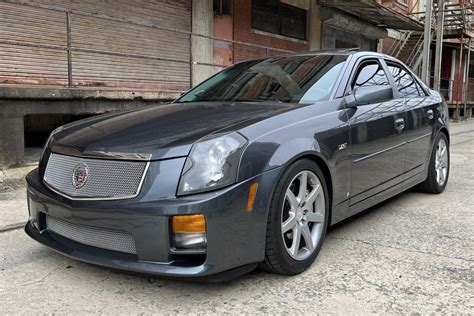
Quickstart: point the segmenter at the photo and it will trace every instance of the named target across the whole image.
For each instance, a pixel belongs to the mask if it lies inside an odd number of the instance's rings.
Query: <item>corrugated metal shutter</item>
[[[97,0],[83,0],[79,1],[69,0],[23,0],[22,3],[29,3],[33,5],[45,5],[50,7],[84,12],[93,14],[98,16],[102,15],[125,19],[151,23],[181,30],[191,30],[191,0]]]
[[[6,37],[19,43],[42,45],[53,43],[56,49],[51,51],[44,48],[16,46],[10,47],[7,54],[4,49],[0,50],[0,82],[12,82],[4,79],[5,76],[13,77],[13,70],[10,64],[26,51],[33,51],[30,57],[36,60],[35,71],[27,70],[28,76],[35,75],[36,83],[67,84],[67,35],[66,10],[70,10],[72,73],[73,84],[77,86],[92,86],[138,88],[182,91],[189,87],[190,78],[190,49],[189,34],[171,30],[191,31],[191,0],[172,1],[160,0],[151,1],[141,0],[127,1],[123,0],[104,1],[29,0],[28,5],[10,4],[1,4],[8,9],[0,9],[0,23],[11,25],[14,18],[12,30],[0,28],[0,46]],[[18,65],[24,68],[30,64],[18,60]],[[24,83],[26,77],[15,77],[17,82]],[[49,59],[55,59],[54,65],[49,63]],[[29,15],[26,24],[23,17]]]
[[[66,22],[65,13],[13,4],[0,3],[0,83],[17,83],[63,85],[67,84]]]
[[[91,51],[80,51],[72,53],[74,82],[79,85],[94,85],[121,86],[125,82],[129,82],[132,87],[141,88],[159,88],[171,90],[184,90],[189,87],[189,35],[120,22],[106,20],[98,18],[72,15],[71,25],[72,29],[72,48],[77,49],[86,49]],[[166,59],[178,59],[184,62],[170,61]]]

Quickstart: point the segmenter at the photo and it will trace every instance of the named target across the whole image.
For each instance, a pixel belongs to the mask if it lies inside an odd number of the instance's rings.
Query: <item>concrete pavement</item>
[[[424,194],[411,191],[402,194],[332,228],[316,261],[309,270],[299,276],[285,277],[257,271],[227,284],[209,284],[191,283],[136,276],[71,260],[45,248],[27,237],[20,228],[0,233],[0,310],[4,313],[116,313],[120,314],[157,313],[287,313],[291,314],[314,313],[329,314],[396,313],[474,313],[474,167],[474,122],[452,124],[451,155],[451,173],[447,190],[441,195]],[[20,186],[0,194],[0,227],[24,221],[27,213],[24,188]]]

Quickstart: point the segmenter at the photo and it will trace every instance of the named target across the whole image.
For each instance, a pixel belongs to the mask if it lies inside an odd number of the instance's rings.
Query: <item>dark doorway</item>
[[[94,115],[89,114],[73,115],[67,114],[33,114],[24,116],[24,140],[26,148],[37,147],[43,147],[49,135],[53,130],[62,125],[85,118],[92,116]]]

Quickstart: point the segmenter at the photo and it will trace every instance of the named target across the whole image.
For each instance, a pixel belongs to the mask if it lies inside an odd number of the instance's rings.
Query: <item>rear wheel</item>
[[[424,192],[436,194],[443,192],[447,184],[449,173],[450,162],[449,158],[449,144],[446,136],[444,133],[440,133],[435,141],[435,145],[432,151],[428,168],[428,176],[426,180],[417,187]]]
[[[315,259],[322,245],[326,232],[329,215],[329,202],[327,185],[323,173],[313,161],[304,159],[296,162],[285,171],[280,179],[272,198],[267,225],[265,260],[261,265],[265,270],[287,275],[291,275],[300,273],[310,266]]]

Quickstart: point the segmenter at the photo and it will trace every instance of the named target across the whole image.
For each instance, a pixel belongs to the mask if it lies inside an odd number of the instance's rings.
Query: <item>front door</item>
[[[389,188],[401,182],[405,168],[406,142],[404,127],[406,117],[404,109],[404,101],[395,97],[390,101],[359,106],[350,113],[350,133],[352,166],[351,181],[350,204],[353,205],[373,195]],[[378,85],[392,85],[393,80],[387,76],[386,66],[381,64],[378,59],[368,59],[360,63],[351,82],[349,93],[360,87]]]

